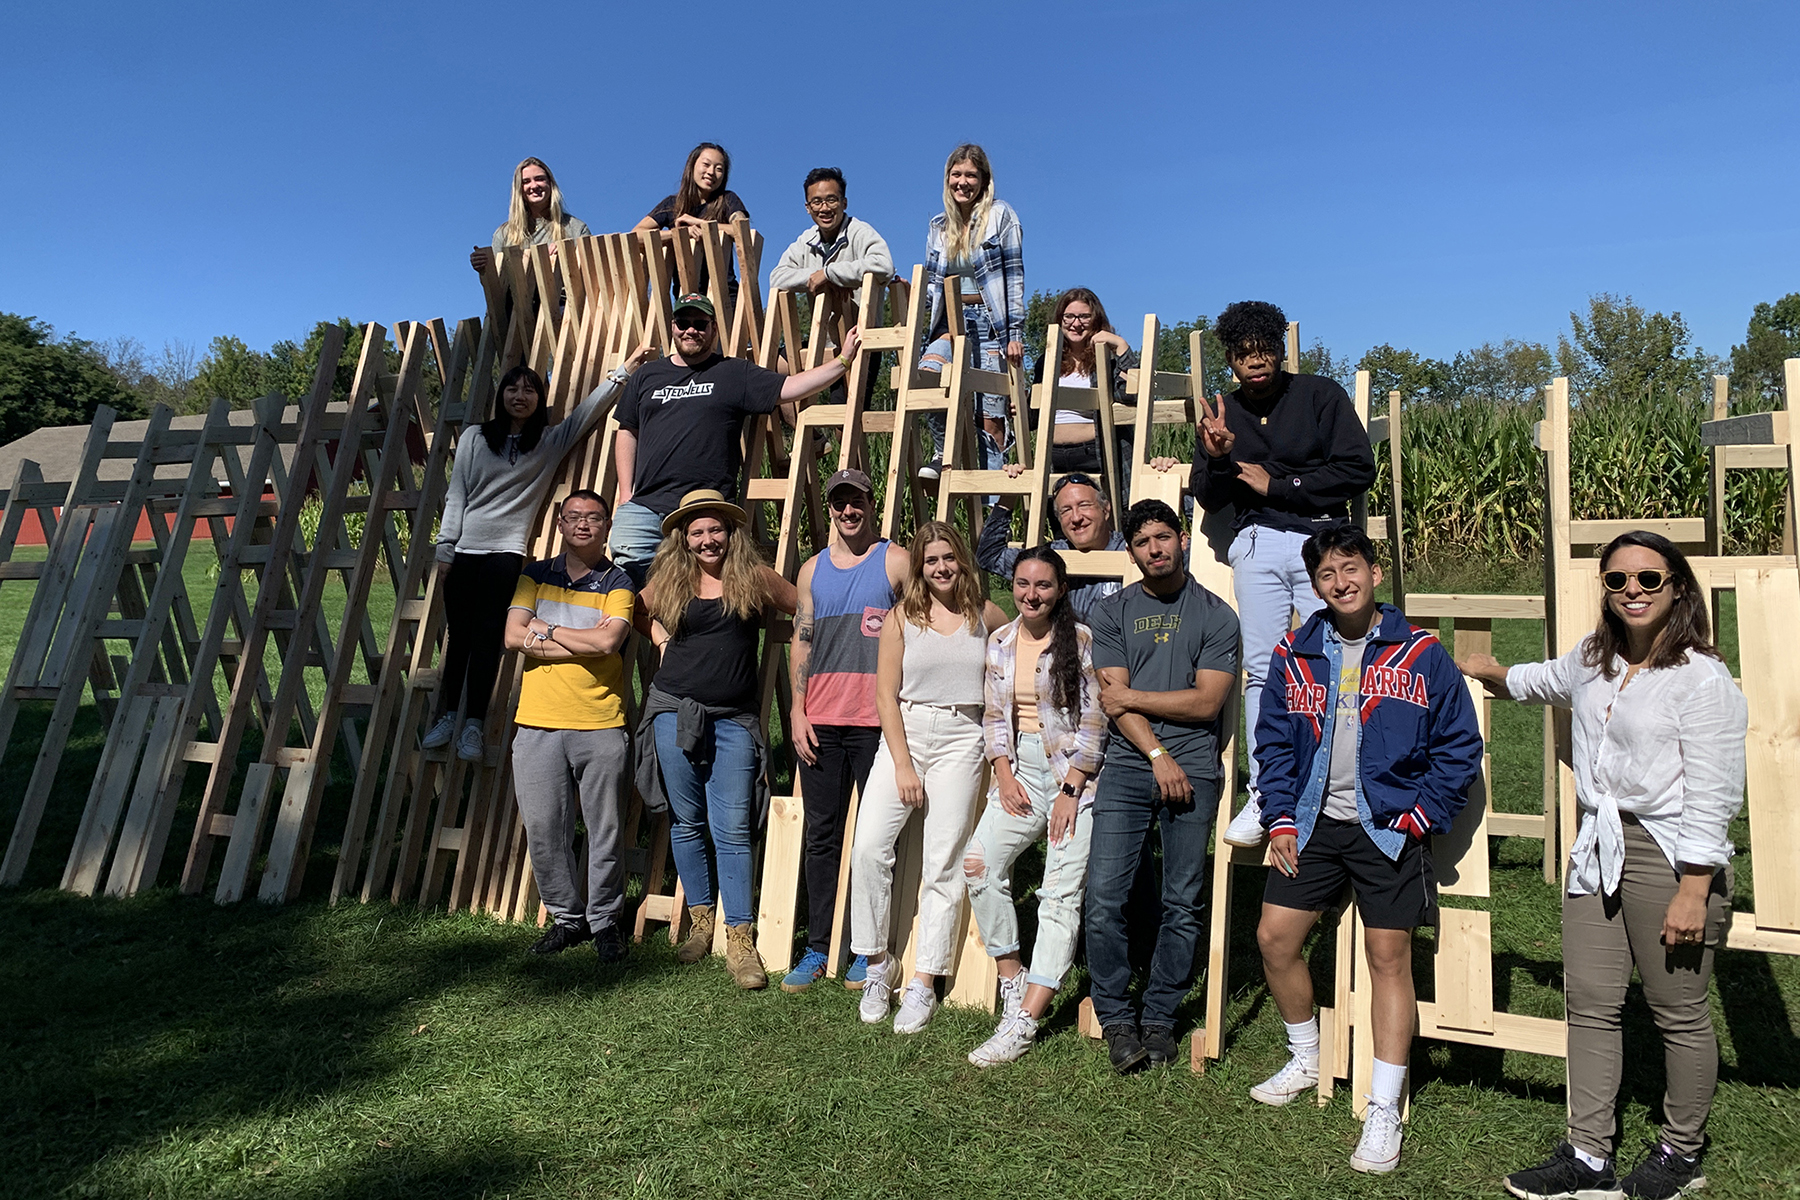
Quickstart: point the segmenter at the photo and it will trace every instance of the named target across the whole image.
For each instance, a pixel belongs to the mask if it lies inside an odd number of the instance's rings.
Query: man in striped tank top
[[[883,625],[905,578],[910,558],[905,550],[879,537],[872,483],[863,471],[848,468],[833,475],[826,485],[832,532],[828,547],[802,565],[797,580],[799,602],[790,654],[792,693],[791,723],[804,809],[804,871],[808,901],[806,954],[782,982],[784,991],[801,992],[824,976],[832,937],[845,822],[852,789],[865,787],[881,737],[874,692],[878,644]],[[846,976],[846,987],[860,988],[866,963],[858,956]]]

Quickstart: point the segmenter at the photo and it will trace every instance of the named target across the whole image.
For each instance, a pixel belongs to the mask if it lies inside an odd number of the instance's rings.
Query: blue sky
[[[1275,300],[1313,337],[1352,357],[1381,341],[1439,356],[1504,336],[1552,341],[1589,294],[1610,290],[1685,316],[1699,345],[1721,355],[1741,336],[1752,305],[1800,289],[1800,90],[1793,68],[1800,4],[1546,4],[709,4],[673,5],[15,5],[0,88],[0,229],[0,305],[95,339],[134,335],[151,348],[232,332],[259,349],[337,315],[384,321],[477,314],[481,300],[465,255],[503,219],[512,166],[529,153],[552,164],[570,209],[599,231],[629,227],[674,186],[687,149],[706,139],[733,153],[732,183],[768,240],[767,265],[804,225],[799,182],[808,167],[835,163],[849,174],[851,210],[883,230],[901,263],[919,262],[947,151],[963,139],[983,143],[1026,230],[1027,288],[1094,287],[1133,341],[1147,310],[1176,321],[1244,297]]]

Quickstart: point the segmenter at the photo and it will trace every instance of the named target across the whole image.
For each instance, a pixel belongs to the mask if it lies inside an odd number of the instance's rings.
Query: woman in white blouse
[[[1567,866],[1562,935],[1568,1024],[1569,1137],[1544,1164],[1507,1177],[1508,1190],[1520,1197],[1581,1193],[1668,1197],[1704,1182],[1699,1160],[1717,1076],[1717,1045],[1706,993],[1715,954],[1727,928],[1732,887],[1728,827],[1743,803],[1747,703],[1710,641],[1707,596],[1680,550],[1660,535],[1638,531],[1616,537],[1601,554],[1602,612],[1596,631],[1559,660],[1503,668],[1490,654],[1467,655],[1457,665],[1497,696],[1570,708],[1580,827]],[[1663,1138],[1628,1176],[1619,1181],[1614,1170],[1615,1109],[1623,1062],[1621,1012],[1634,963],[1664,1043],[1666,1080]]]

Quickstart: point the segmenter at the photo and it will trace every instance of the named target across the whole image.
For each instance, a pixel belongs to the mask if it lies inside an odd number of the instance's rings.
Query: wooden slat
[[[1795,686],[1792,667],[1795,631],[1800,628],[1800,571],[1782,569],[1773,571],[1740,571],[1737,584],[1739,652],[1750,719],[1746,748],[1746,779],[1752,856],[1756,866],[1756,920],[1759,928],[1800,932],[1800,689]]]
[[[1540,595],[1494,595],[1409,593],[1406,598],[1406,612],[1409,617],[1500,619],[1544,619],[1546,610],[1544,597]]]

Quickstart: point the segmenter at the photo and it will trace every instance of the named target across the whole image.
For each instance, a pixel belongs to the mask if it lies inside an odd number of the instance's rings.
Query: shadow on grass
[[[592,956],[575,950],[557,960],[530,960],[524,950],[537,931],[468,917],[445,919],[382,906],[218,906],[161,892],[122,902],[85,900],[48,892],[0,894],[0,1086],[9,1118],[0,1134],[0,1159],[10,1163],[0,1194],[109,1194],[109,1166],[150,1150],[178,1132],[229,1130],[243,1120],[339,1102],[407,1068],[415,1059],[413,1014],[444,993],[472,991],[502,1003],[608,990],[631,973],[648,980],[674,969],[667,958],[647,957],[596,974]],[[496,1146],[462,1162],[420,1161],[399,1149],[379,1148],[373,1134],[367,1166],[329,1162],[306,1177],[306,1194],[336,1196],[421,1195],[500,1191],[527,1163],[526,1148]]]

